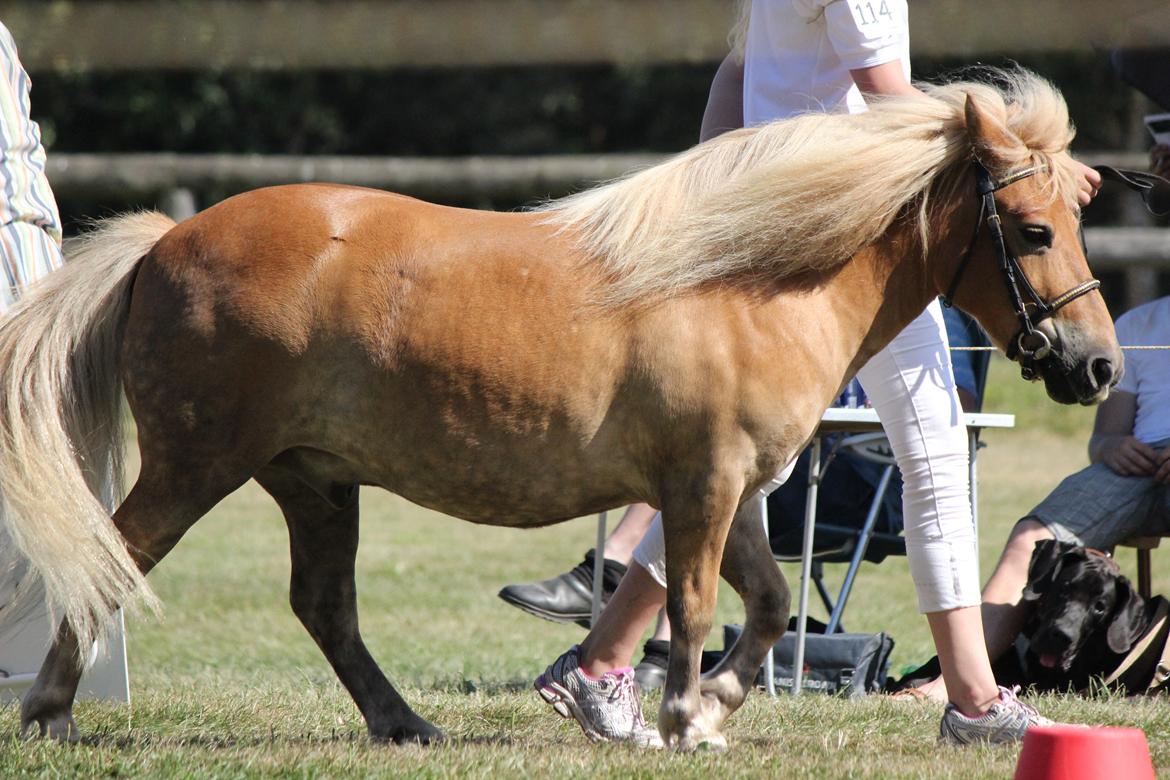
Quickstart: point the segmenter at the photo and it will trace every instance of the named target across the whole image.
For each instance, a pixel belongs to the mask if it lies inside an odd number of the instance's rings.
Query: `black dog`
[[[1019,685],[1041,691],[1085,690],[1094,679],[1103,679],[1115,670],[1150,624],[1152,611],[1123,575],[1113,560],[1102,553],[1067,543],[1047,539],[1035,545],[1022,602],[1031,607],[1025,626],[1012,648],[994,661],[993,672],[1000,685]],[[942,673],[936,657],[891,685],[890,691],[918,687]]]
[[[1150,622],[1146,602],[1120,572],[1116,563],[1103,553],[1055,540],[1045,540],[1036,544],[1022,601],[1033,608],[1021,636],[1027,641],[1027,649],[1020,661],[1022,679],[1012,681],[1042,690],[1084,690],[1094,678],[1103,678],[1116,669]]]

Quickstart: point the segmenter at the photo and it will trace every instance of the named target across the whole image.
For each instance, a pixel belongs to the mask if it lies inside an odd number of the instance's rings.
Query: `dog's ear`
[[[1064,554],[1076,546],[1053,539],[1046,539],[1037,542],[1034,548],[1028,572],[1028,581],[1022,596],[1023,601],[1030,602],[1039,600],[1055,580],[1061,569]]]
[[[1136,592],[1128,580],[1119,576],[1116,581],[1116,600],[1114,609],[1109,621],[1106,637],[1109,648],[1115,653],[1121,654],[1129,651],[1144,629],[1146,605],[1144,598]]]

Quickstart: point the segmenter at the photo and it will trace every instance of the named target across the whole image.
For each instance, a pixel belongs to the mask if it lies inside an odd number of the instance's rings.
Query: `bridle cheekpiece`
[[[1008,251],[994,198],[995,192],[1039,172],[1049,170],[1043,163],[1014,170],[996,181],[982,164],[975,160],[976,192],[980,199],[979,213],[973,235],[942,300],[944,305],[951,306],[957,289],[972,256],[981,228],[986,224],[1007,289],[1008,294],[1020,324],[1020,329],[1009,343],[1006,352],[1009,359],[1019,358],[1023,375],[1028,380],[1036,377],[1034,362],[1043,360],[1052,354],[1053,346],[1048,336],[1036,327],[1040,322],[1053,316],[1055,312],[1072,301],[1100,287],[1100,281],[1094,278],[1081,283],[1050,301],[1045,301],[1030,283],[1016,256]]]

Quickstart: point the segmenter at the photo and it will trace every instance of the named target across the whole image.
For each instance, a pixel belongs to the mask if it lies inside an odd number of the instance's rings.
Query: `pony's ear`
[[[1034,548],[1028,572],[1028,582],[1021,599],[1026,602],[1038,601],[1054,581],[1059,573],[1064,555],[1072,545],[1052,539],[1047,539],[1037,542]]]
[[[964,107],[966,131],[975,159],[993,173],[1004,170],[1010,166],[1010,161],[1004,157],[1003,150],[1018,146],[1020,142],[988,114],[971,93],[967,93]]]
[[[1107,629],[1106,640],[1109,647],[1114,653],[1122,654],[1129,651],[1133,644],[1140,636],[1145,627],[1144,620],[1146,605],[1144,598],[1134,590],[1130,582],[1125,577],[1118,577],[1116,581],[1116,603]]]

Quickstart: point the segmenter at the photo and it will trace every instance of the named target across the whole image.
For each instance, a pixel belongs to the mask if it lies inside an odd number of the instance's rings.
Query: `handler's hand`
[[[1161,484],[1170,484],[1170,446],[1157,452],[1156,458],[1157,470],[1154,476],[1155,480]]]
[[[1170,146],[1159,144],[1151,148],[1150,155],[1150,169],[1153,174],[1165,177],[1170,177]]]
[[[1098,193],[1102,181],[1100,173],[1078,161],[1073,161],[1078,191],[1077,196],[1080,206],[1087,206]]]
[[[1152,476],[1159,469],[1159,453],[1149,446],[1130,435],[1109,437],[1101,446],[1101,461],[1115,473],[1125,476]]]

